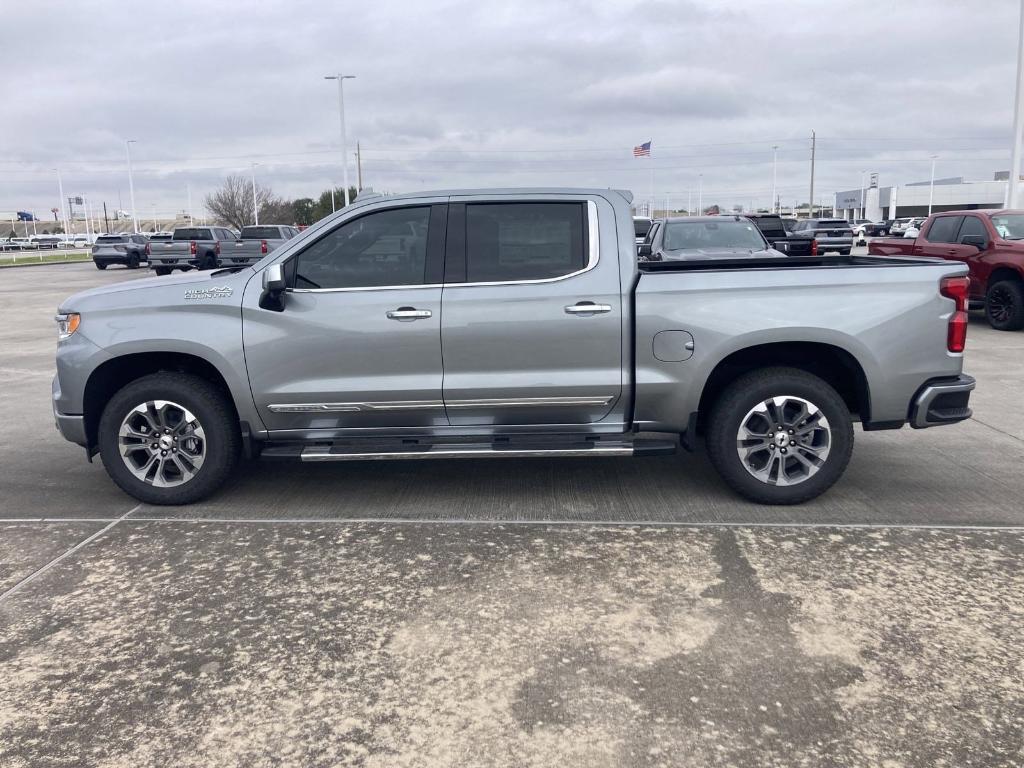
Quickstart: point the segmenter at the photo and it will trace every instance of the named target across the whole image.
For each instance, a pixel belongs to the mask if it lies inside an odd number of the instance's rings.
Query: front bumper
[[[82,446],[87,446],[87,439],[83,415],[71,415],[63,414],[58,411],[58,401],[61,395],[58,377],[55,376],[52,383],[52,405],[56,428],[65,439]]]
[[[929,380],[919,389],[912,402],[910,410],[910,423],[913,428],[924,428],[956,423],[971,418],[972,412],[968,405],[970,394],[976,386],[975,378],[962,374],[955,377]]]

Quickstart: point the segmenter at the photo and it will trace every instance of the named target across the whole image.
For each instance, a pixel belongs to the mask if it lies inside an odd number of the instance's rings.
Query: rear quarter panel
[[[904,420],[912,395],[927,378],[960,374],[963,355],[947,352],[947,324],[955,303],[938,294],[941,277],[967,273],[962,265],[937,263],[917,266],[858,267],[659,273],[642,274],[636,295],[636,421],[640,429],[682,431],[691,412],[696,411],[706,382],[716,365],[732,353],[757,345],[781,342],[820,342],[849,352],[862,367],[869,385],[872,421]],[[683,362],[664,362],[654,356],[654,335],[663,330],[684,330],[693,336],[693,355]]]
[[[917,239],[913,238],[885,237],[887,238],[876,238],[869,242],[868,247],[868,251],[869,255],[897,256],[909,256],[913,255]]]

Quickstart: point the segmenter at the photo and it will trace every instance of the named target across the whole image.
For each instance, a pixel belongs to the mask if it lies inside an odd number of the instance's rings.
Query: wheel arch
[[[702,433],[708,415],[726,387],[738,378],[750,371],[767,367],[791,367],[816,375],[834,388],[846,404],[852,414],[858,415],[865,424],[870,423],[871,405],[870,390],[863,366],[849,351],[829,343],[817,341],[786,341],[756,344],[734,351],[718,362],[705,381],[698,405],[697,428]]]
[[[1014,280],[1018,282],[1024,282],[1024,267],[1006,263],[1001,263],[995,266],[989,274],[986,287],[986,290],[997,282],[1005,280]]]
[[[226,379],[219,369],[208,360],[194,353],[175,351],[126,353],[110,359],[97,366],[90,374],[85,386],[83,398],[83,415],[88,451],[92,456],[98,441],[98,429],[101,416],[107,403],[115,393],[131,382],[150,374],[166,371],[192,374],[210,382],[224,394],[237,420],[238,414],[236,403]]]

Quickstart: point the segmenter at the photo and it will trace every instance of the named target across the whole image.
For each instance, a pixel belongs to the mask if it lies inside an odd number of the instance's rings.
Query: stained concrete
[[[1017,532],[877,531],[563,527],[536,525],[139,523],[128,519],[0,605],[0,762],[8,768],[48,765],[141,766],[791,766],[992,766],[1019,763],[1024,732],[1024,568],[1024,534]]]

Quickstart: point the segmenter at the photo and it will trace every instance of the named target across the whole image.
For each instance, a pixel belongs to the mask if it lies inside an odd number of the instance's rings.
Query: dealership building
[[[866,188],[837,192],[835,196],[836,217],[849,219],[864,218],[872,221],[928,215],[930,200],[932,212],[979,209],[997,209],[1003,207],[1006,193],[1008,172],[997,172],[992,181],[966,181],[961,177],[937,179],[886,187],[879,187],[877,174],[873,174]]]

